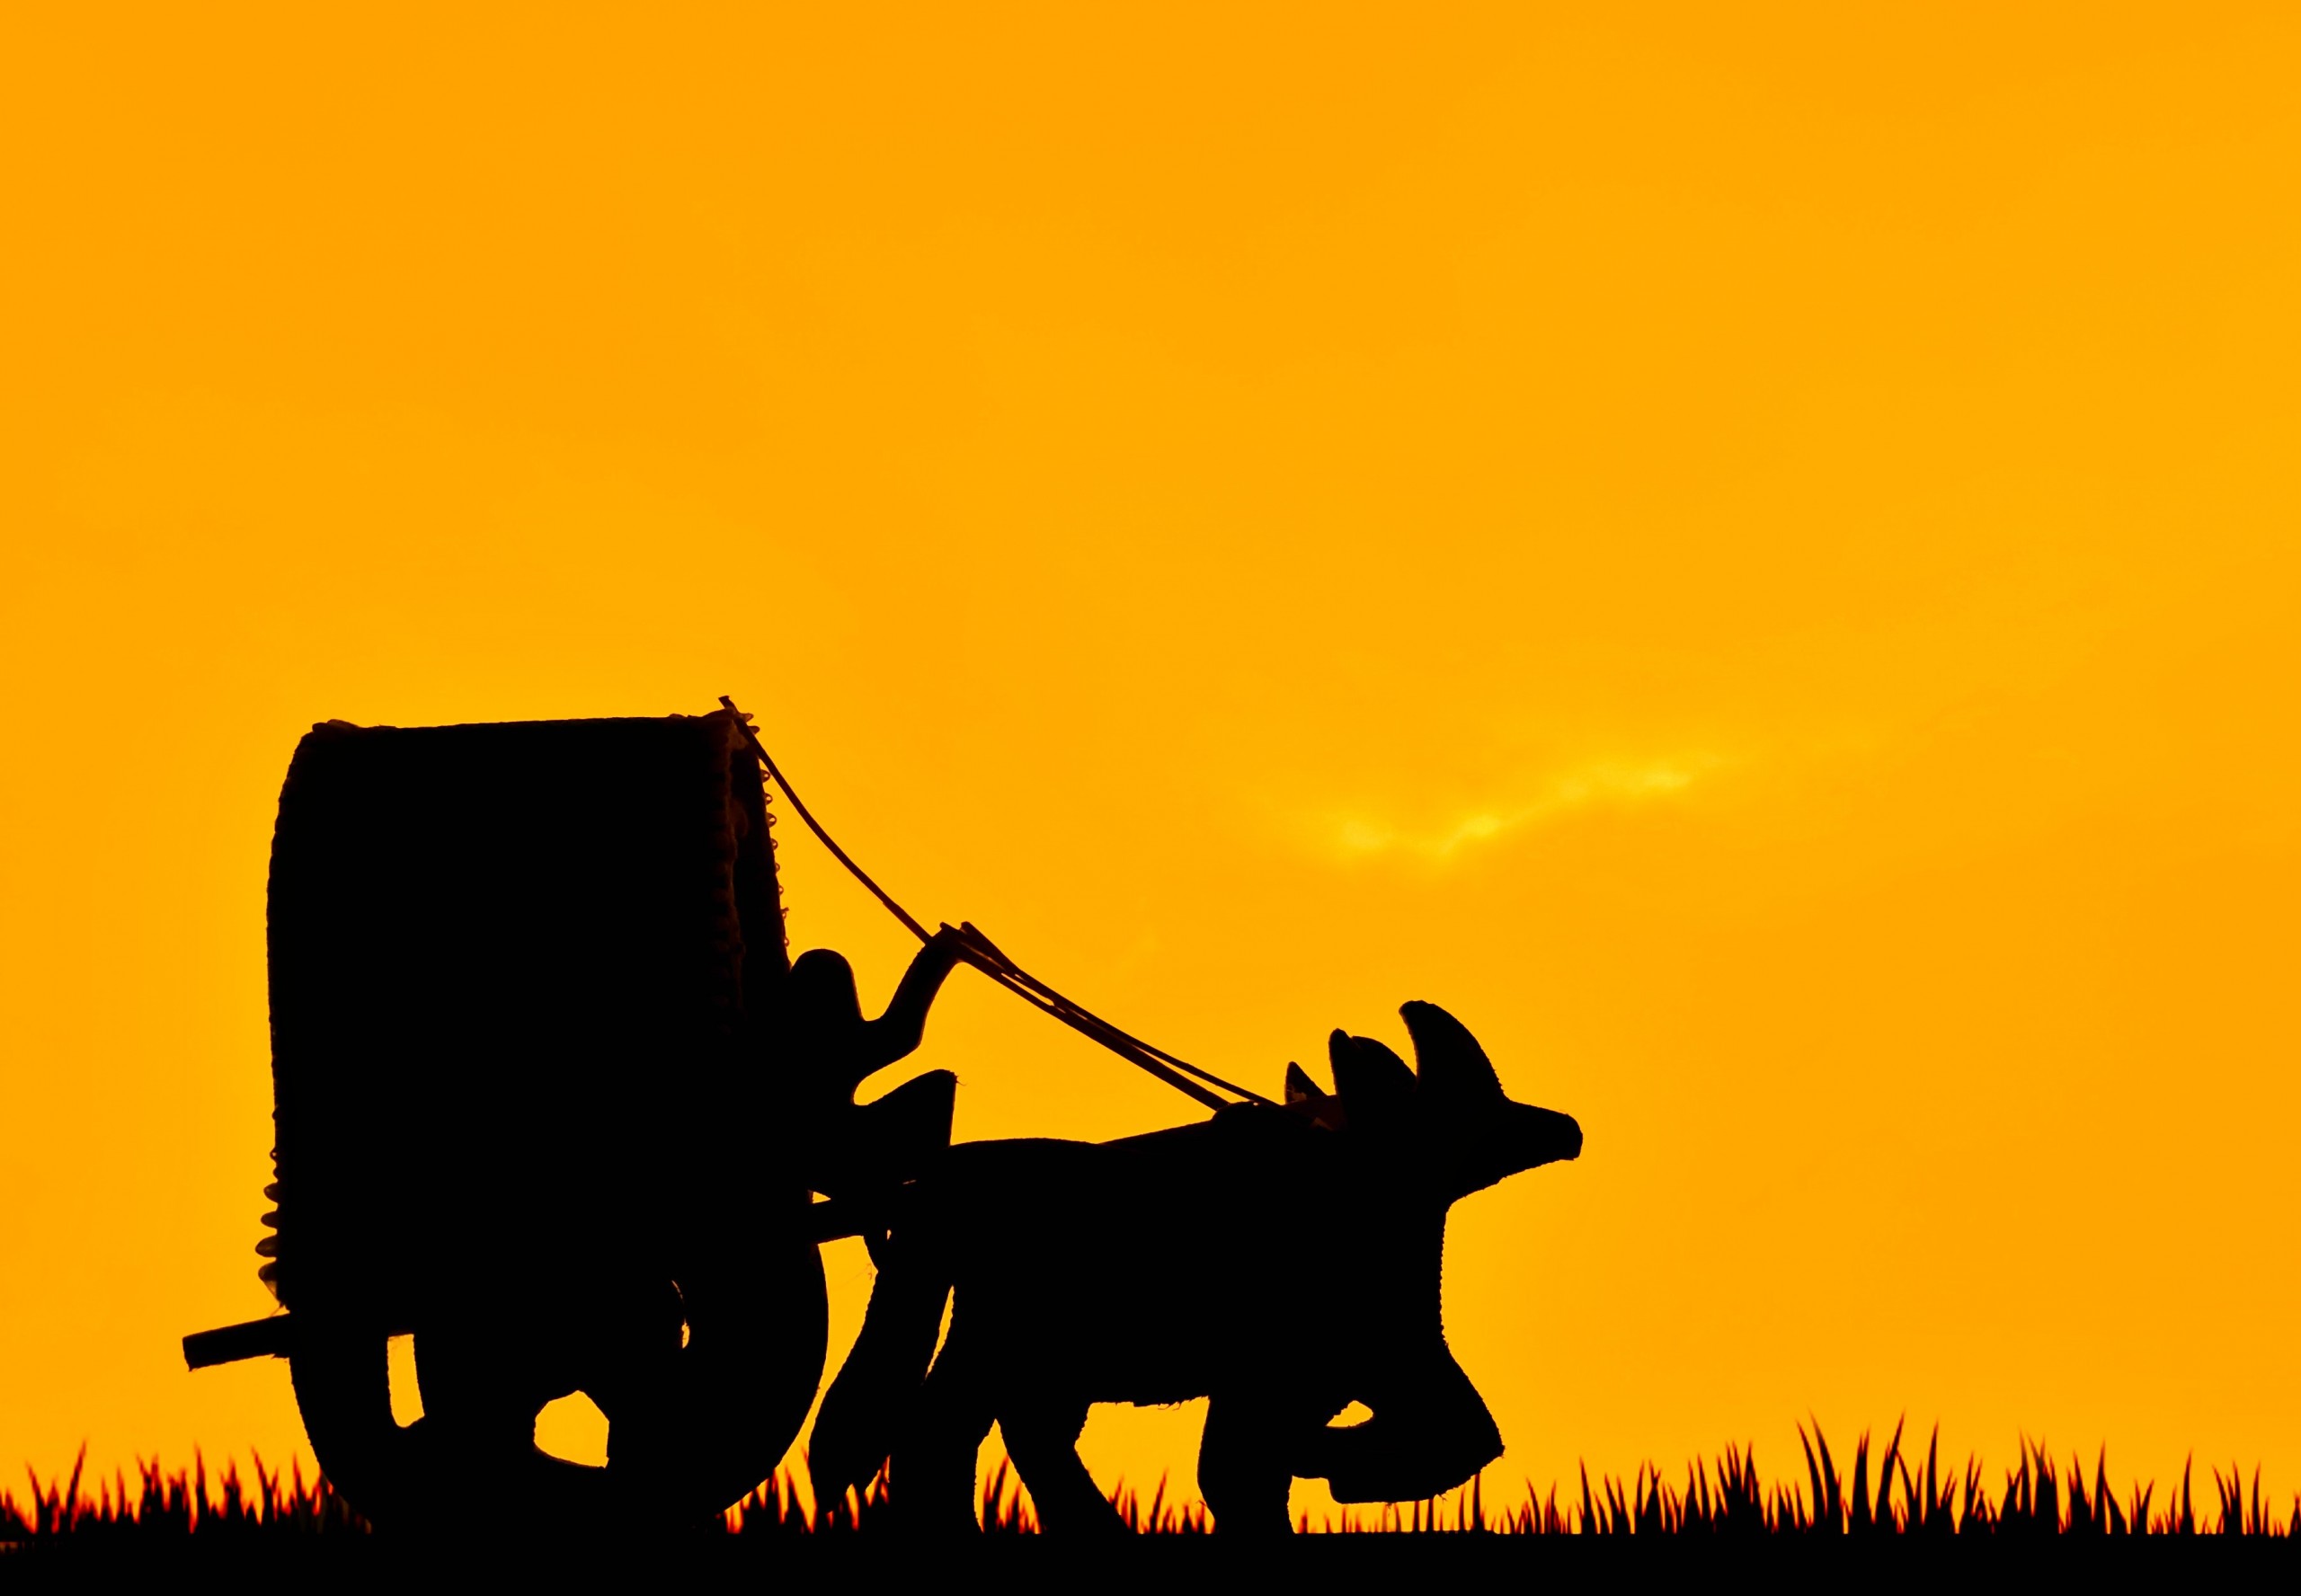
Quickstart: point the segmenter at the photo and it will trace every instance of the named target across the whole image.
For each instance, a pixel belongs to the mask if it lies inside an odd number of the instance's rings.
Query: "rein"
[[[1212,1111],[1231,1105],[1210,1086],[1241,1101],[1270,1105],[1273,1101],[1147,1043],[1094,1015],[1026,972],[968,921],[941,928],[959,937],[968,961],[993,980],[1035,1008],[1084,1035]],[[724,695],[718,701],[733,715],[752,753],[798,816],[832,856],[922,943],[931,940],[931,934],[870,877],[831,837],[810,811],[763,745],[746,715]]]

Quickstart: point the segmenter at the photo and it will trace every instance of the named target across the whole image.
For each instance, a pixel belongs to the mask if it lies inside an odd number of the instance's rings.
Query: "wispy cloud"
[[[1514,804],[1474,810],[1444,825],[1419,829],[1360,811],[1330,816],[1326,823],[1328,841],[1347,856],[1397,853],[1444,861],[1481,845],[1580,811],[1646,804],[1676,798],[1717,768],[1720,761],[1712,755],[1691,755],[1647,762],[1595,762],[1556,774],[1538,785],[1532,795]]]

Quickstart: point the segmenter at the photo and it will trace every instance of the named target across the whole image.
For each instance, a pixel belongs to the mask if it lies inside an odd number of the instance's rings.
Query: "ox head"
[[[1447,1201],[1488,1186],[1512,1174],[1580,1155],[1582,1130],[1571,1116],[1508,1100],[1493,1068],[1476,1039],[1451,1014],[1427,1002],[1408,1002],[1400,1010],[1416,1049],[1413,1068],[1381,1042],[1335,1031],[1328,1041],[1336,1091],[1324,1093],[1298,1065],[1289,1064],[1286,1080],[1287,1107],[1330,1129],[1344,1130],[1408,1164]]]

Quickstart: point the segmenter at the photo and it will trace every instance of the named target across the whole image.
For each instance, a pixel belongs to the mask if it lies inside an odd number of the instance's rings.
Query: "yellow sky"
[[[1337,1024],[1402,1043],[1401,999],[1440,1001],[1479,1032],[1515,1095],[1577,1114],[1589,1151],[1457,1208],[1445,1280],[1453,1341],[1504,1425],[1506,1483],[1751,1441],[1779,1467],[1809,1410],[1837,1432],[1910,1416],[2002,1461],[2022,1432],[2165,1476],[2190,1448],[2301,1486],[2296,938],[2301,368],[2301,22],[2275,6],[1447,6],[491,8],[46,8],[1,53],[0,405],[0,1457],[57,1465],[300,1444],[283,1367],[183,1373],[176,1336],[265,1310],[251,1254],[269,1143],[262,896],[274,796],[296,736],[319,718],[402,723],[699,710],[733,693],[835,833],[919,914],[978,921],[1036,973],[1162,1045],[1267,1091]],[[1188,1104],[963,974],[919,1060],[961,1072],[960,1134],[1115,1136],[1187,1118]],[[794,946],[837,944],[884,995],[905,938],[802,839],[785,844]],[[1188,1472],[1192,1414],[1097,1414],[1086,1450],[1104,1478]],[[837,1323],[850,1334],[868,1271],[852,1243],[831,1254]]]

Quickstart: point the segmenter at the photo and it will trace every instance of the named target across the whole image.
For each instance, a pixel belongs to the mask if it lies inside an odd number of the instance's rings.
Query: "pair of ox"
[[[1440,1308],[1444,1229],[1451,1204],[1513,1174],[1580,1154],[1582,1131],[1570,1116],[1509,1101],[1479,1043],[1444,1008],[1415,1001],[1401,1009],[1417,1059],[1411,1069],[1383,1042],[1336,1031],[1329,1040],[1332,1094],[1290,1064],[1284,1106],[1235,1104],[1205,1122],[1106,1143],[1025,1139],[959,1144],[894,1196],[874,1252],[879,1270],[859,1339],[822,1405],[809,1460],[818,1501],[837,1501],[889,1463],[890,1507],[902,1521],[930,1531],[972,1530],[977,1449],[994,1422],[1049,1533],[1119,1529],[1119,1516],[1081,1464],[1075,1445],[1092,1403],[1166,1404],[1210,1397],[1196,1476],[1220,1530],[1285,1533],[1292,1481],[1319,1477],[1342,1503],[1418,1499],[1456,1487],[1501,1454],[1498,1428],[1446,1343]],[[1359,1423],[1331,1423],[1355,1403],[1372,1414]]]

